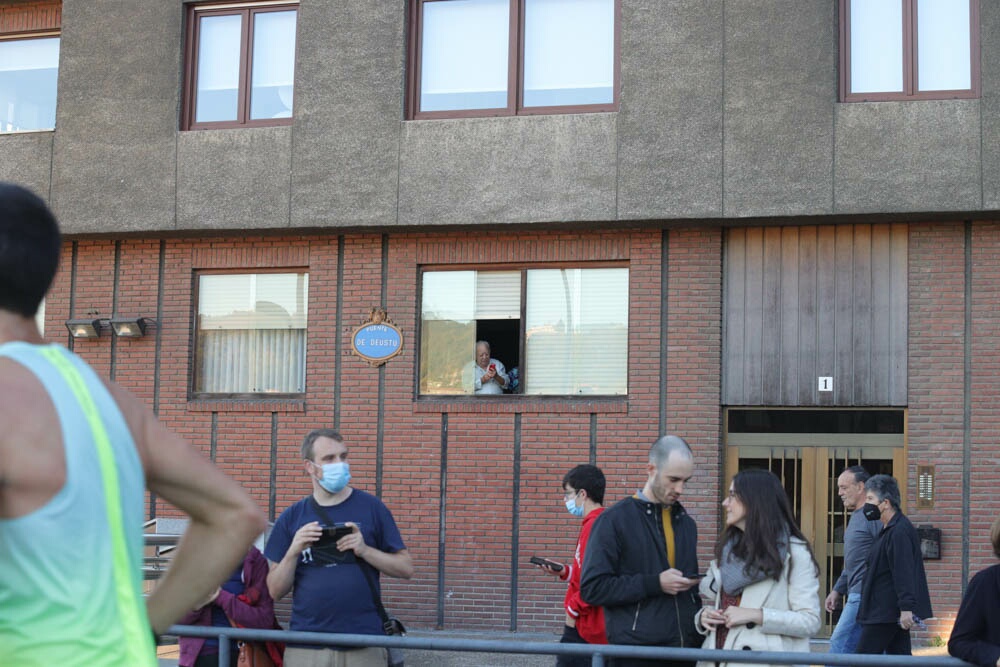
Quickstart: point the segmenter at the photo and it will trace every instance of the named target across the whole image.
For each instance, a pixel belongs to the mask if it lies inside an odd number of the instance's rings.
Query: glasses
[[[563,496],[564,500],[568,500],[577,496],[583,489],[575,491],[564,491]]]

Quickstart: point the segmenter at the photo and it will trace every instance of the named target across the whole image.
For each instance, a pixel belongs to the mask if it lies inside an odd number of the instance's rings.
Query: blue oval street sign
[[[352,346],[356,354],[363,358],[373,365],[380,365],[401,352],[403,341],[402,333],[393,325],[386,322],[363,324],[355,330],[352,339]]]

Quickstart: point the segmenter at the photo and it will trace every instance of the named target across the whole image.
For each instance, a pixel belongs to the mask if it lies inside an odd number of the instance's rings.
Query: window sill
[[[414,401],[413,410],[417,413],[575,413],[579,414],[602,413],[628,413],[628,396],[591,398],[562,396],[550,397],[499,395],[476,397],[455,396],[443,397],[421,397]]]
[[[280,412],[293,413],[305,411],[305,399],[279,399],[257,398],[225,399],[207,399],[199,398],[189,400],[187,406],[187,412]]]

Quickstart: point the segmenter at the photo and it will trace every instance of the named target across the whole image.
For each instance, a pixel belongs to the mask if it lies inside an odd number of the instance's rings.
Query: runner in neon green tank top
[[[199,455],[188,443],[166,430],[136,398],[113,383],[102,381],[80,357],[59,346],[44,344],[33,317],[56,272],[62,242],[55,220],[42,201],[24,188],[0,182],[0,610],[0,666],[82,665],[155,666],[154,637],[206,596],[237,566],[251,541],[264,529],[264,517],[243,490]],[[169,573],[148,600],[143,600],[141,571],[143,502],[146,487],[190,515],[190,526]]]

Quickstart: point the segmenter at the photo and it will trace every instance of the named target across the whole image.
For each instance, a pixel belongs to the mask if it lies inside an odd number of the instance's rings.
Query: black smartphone
[[[554,561],[539,557],[535,556],[530,557],[530,562],[533,564],[545,566],[557,572],[561,571],[563,569],[563,565]]]
[[[352,527],[342,523],[335,523],[331,526],[323,526],[321,536],[316,542],[316,546],[325,546],[330,544],[334,544],[343,537],[352,533]]]
[[[690,579],[698,579],[702,578],[706,576],[704,573],[696,573],[694,574],[687,574],[683,575],[685,578]]]

